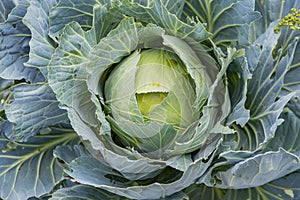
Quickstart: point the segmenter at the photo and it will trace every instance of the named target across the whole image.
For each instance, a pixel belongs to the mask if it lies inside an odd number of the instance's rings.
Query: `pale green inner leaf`
[[[136,94],[136,97],[139,109],[142,115],[148,115],[149,112],[153,110],[156,106],[161,104],[161,102],[165,99],[168,94],[169,93],[163,92],[152,92],[148,93],[144,93]]]

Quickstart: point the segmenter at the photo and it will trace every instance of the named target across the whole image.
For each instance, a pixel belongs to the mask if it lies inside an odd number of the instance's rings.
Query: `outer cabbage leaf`
[[[208,187],[203,184],[199,185],[193,185],[183,191],[188,195],[190,200],[202,199],[223,200],[235,200],[246,199],[269,200],[276,200],[280,199],[291,200],[299,199],[300,195],[299,179],[300,175],[300,170],[290,174],[282,178],[273,181],[262,186],[244,189],[232,189],[230,190],[226,189],[222,189],[214,187]]]
[[[254,23],[252,29],[253,31],[249,33],[249,40],[252,41],[256,40],[257,37],[262,34],[273,21],[277,21],[285,17],[289,13],[291,13],[291,8],[300,9],[300,1],[274,1],[268,0],[263,2],[259,1],[256,1],[256,10],[262,13],[262,18],[258,21]],[[283,56],[291,45],[295,44],[295,38],[300,37],[300,32],[291,30],[286,27],[281,29],[280,37],[278,41],[277,48],[278,51],[273,53],[279,57],[282,52]],[[283,94],[286,94],[287,92],[299,90],[298,81],[299,83],[299,76],[292,76],[299,71],[299,57],[295,56],[287,74],[285,77],[285,81]],[[300,50],[300,47],[297,47],[295,54],[296,56]]]
[[[129,200],[128,198],[114,194],[98,188],[87,185],[77,185],[72,187],[59,189],[59,190],[54,193],[53,194],[51,200],[62,200],[81,199],[86,199],[101,200],[105,199],[124,200]],[[183,199],[187,200],[188,196],[182,192],[167,197],[162,199],[165,200],[183,200]],[[151,200],[149,199],[148,199],[146,200]]]
[[[5,111],[6,115],[9,121],[13,123],[13,134],[14,135],[10,136],[19,141],[26,141],[30,137],[37,134],[40,130],[55,125],[69,122],[67,117],[66,112],[58,107],[59,102],[57,101],[55,96],[48,84],[41,83],[39,84],[21,84],[14,86],[11,90],[11,94],[13,97],[7,105],[6,104]]]
[[[222,159],[211,168],[208,177],[199,180],[200,184],[202,181],[209,185],[224,188],[240,188],[255,187],[281,177],[300,168],[298,156],[280,148],[275,151],[269,151],[262,153],[265,148],[266,143],[274,137],[277,127],[281,124],[283,120],[279,118],[282,112],[284,107],[294,94],[293,93],[277,98],[283,85],[283,79],[293,59],[295,45],[291,45],[286,55],[282,56],[279,61],[273,59],[272,53],[279,35],[275,35],[273,31],[274,23],[265,34],[261,35],[255,43],[247,49],[246,54],[248,59],[250,71],[252,72],[252,79],[249,81],[247,93],[246,108],[250,110],[250,120],[243,126],[232,124],[236,131],[236,134],[228,135],[224,138],[223,146],[220,150],[220,158],[227,160],[223,162]],[[209,176],[213,177],[211,180]]]
[[[12,10],[4,24],[0,24],[0,77],[8,79],[20,79],[24,78],[32,82],[44,80],[38,69],[36,69],[24,66],[24,63],[28,60],[29,46],[28,44],[31,36],[29,29],[23,24],[22,19],[26,13],[29,5],[29,1],[25,0],[20,0],[16,6]],[[10,2],[9,0],[4,2]]]
[[[293,99],[289,102],[287,106],[300,118],[300,100],[299,102],[300,94],[300,77],[295,75],[300,73],[300,57],[298,56],[294,56],[293,62],[292,62],[286,75],[285,75],[283,88],[281,92],[281,95],[283,95],[289,92],[291,92],[295,91],[296,93]],[[300,43],[298,42],[295,52],[295,55],[300,55]]]
[[[291,110],[286,108],[280,117],[285,120],[284,121],[282,125],[277,128],[275,137],[268,143],[266,149],[263,151],[275,151],[281,148],[285,149],[287,151],[300,157],[300,118],[297,117]]]
[[[107,29],[111,30],[112,27],[111,24],[105,23],[103,19],[100,18],[106,18],[106,13],[108,9],[111,5],[111,1],[109,0],[61,0],[56,6],[51,9],[50,14],[50,30],[49,34],[52,38],[56,40],[60,35],[63,31],[64,27],[69,23],[74,21],[79,23],[84,30],[88,30],[94,27],[95,21],[98,17],[101,20],[100,25],[103,29]],[[97,8],[101,8],[101,11],[93,18],[93,9]]]
[[[26,66],[35,67],[39,69],[46,78],[48,73],[47,66],[55,49],[56,45],[54,41],[48,36],[49,24],[49,19],[48,21],[49,13],[50,9],[57,4],[57,0],[46,0],[48,1],[40,0],[32,0],[25,16],[24,16],[23,20],[26,26],[30,29],[31,33],[31,39],[29,43],[30,49],[29,56],[29,60],[25,64]]]
[[[228,190],[226,194],[223,198],[223,200],[236,200],[248,198],[251,199],[260,199],[265,200],[263,199],[274,200],[281,199],[288,200],[292,200],[299,199],[300,197],[300,189],[299,185],[300,171],[297,171],[297,172],[289,174],[289,175],[271,182],[262,186],[258,187],[239,190]]]
[[[94,113],[95,109],[93,104],[89,103],[91,96],[87,88],[86,83],[87,74],[84,67],[87,61],[87,57],[92,46],[95,45],[95,38],[92,32],[85,33],[77,22],[73,22],[68,25],[65,29],[63,34],[60,39],[60,44],[53,55],[51,61],[49,65],[49,84],[55,93],[58,100],[64,105],[71,105],[75,107],[75,110],[80,113],[81,112],[89,113],[87,117],[83,118],[87,123],[94,124],[96,123],[94,119]]]
[[[226,119],[226,124],[231,124],[235,123],[244,126],[250,118],[250,112],[249,110],[245,108],[246,96],[248,88],[247,89],[248,84],[248,80],[252,77],[251,76],[246,59],[244,57],[240,57],[240,58],[233,61],[229,66],[227,72],[229,93],[230,97],[231,105],[231,111],[229,115]]]
[[[52,194],[51,200],[62,200],[81,199],[86,199],[101,200],[105,199],[124,200],[130,200],[128,199],[112,193],[110,193],[102,189],[101,189],[87,185],[77,185],[72,187],[67,188],[63,188],[58,190]]]
[[[261,154],[255,154],[239,152],[225,152],[219,156],[226,158],[225,166],[223,166],[224,170],[212,172],[215,180],[218,180],[218,182],[211,182],[210,185],[220,188],[224,188],[241,189],[255,187],[263,185],[271,181],[282,177],[288,174],[300,169],[300,162],[299,157],[289,152],[282,149],[277,150],[279,151],[271,151]],[[225,167],[233,165],[229,170]]]
[[[38,135],[31,138],[25,143],[18,143],[7,139],[1,133],[0,145],[1,149],[0,156],[1,161],[0,168],[0,197],[9,200],[25,199],[34,196],[39,196],[51,191],[55,184],[62,179],[62,168],[52,154],[53,149],[58,145],[64,145],[70,142],[77,140],[77,136],[71,129],[57,128],[53,128],[48,135]]]
[[[15,3],[12,1],[4,1],[0,2],[0,23],[1,23],[5,22],[8,16],[8,15],[15,6]]]
[[[205,29],[204,25],[201,23],[193,23],[195,22],[185,23],[180,20],[178,15],[182,12],[183,7],[182,6],[182,1],[174,1],[176,0],[166,1],[147,0],[145,1],[123,1],[120,7],[121,12],[147,23],[151,22],[157,25],[166,29],[166,31],[171,32],[172,35],[177,36],[184,38],[191,37],[195,42],[200,42],[206,40],[210,35]],[[178,7],[178,11],[174,14],[174,8]]]
[[[8,102],[9,96],[11,95],[10,88],[14,83],[14,81],[12,80],[8,80],[0,78],[0,112],[3,111],[5,106]]]
[[[240,136],[244,142],[249,141],[244,144],[249,145],[249,146],[240,145],[237,149],[242,148],[245,150],[255,150],[274,136],[277,127],[283,121],[278,118],[283,108],[294,94],[292,93],[277,99],[283,85],[284,77],[293,59],[294,55],[295,45],[291,45],[287,54],[281,57],[279,61],[275,60],[272,53],[274,48],[276,47],[276,42],[279,37],[279,35],[274,34],[273,30],[274,24],[262,35],[258,39],[255,43],[246,50],[246,55],[248,59],[249,68],[252,73],[252,79],[249,81],[248,86],[247,98],[245,106],[250,110],[250,120],[242,130]],[[237,128],[239,133],[240,128]]]
[[[214,141],[208,149],[198,152],[195,158],[195,160],[183,174],[179,173],[174,178],[175,171],[171,172],[171,173],[167,171],[154,178],[158,182],[153,182],[154,179],[151,179],[152,184],[143,184],[143,181],[133,181],[121,176],[117,171],[106,165],[100,159],[96,159],[90,156],[81,156],[72,161],[66,169],[66,173],[74,179],[74,181],[104,189],[119,195],[132,199],[155,199],[167,197],[177,191],[180,191],[195,181],[196,177],[201,176],[207,168],[210,166],[213,156],[208,158],[211,151],[218,143]],[[207,160],[203,160],[202,157],[207,157]],[[142,184],[138,188],[136,184]]]
[[[188,18],[193,16],[198,17],[201,22],[207,24],[207,29],[210,33],[214,33],[212,37],[214,42],[218,45],[225,45],[229,43],[237,42],[238,38],[248,34],[247,32],[251,23],[256,20],[260,17],[259,13],[254,11],[255,0],[225,0],[219,1],[215,0],[211,1],[199,0],[187,0],[185,8],[185,14]]]

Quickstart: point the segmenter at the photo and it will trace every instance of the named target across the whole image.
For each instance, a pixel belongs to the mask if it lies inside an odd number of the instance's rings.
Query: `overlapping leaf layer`
[[[300,59],[299,31],[284,27],[278,32],[273,32],[279,20],[291,12],[291,8],[300,9],[300,1],[216,0],[115,0],[7,0],[0,3],[0,198],[5,200],[26,199],[167,199],[300,199],[300,135]],[[148,49],[166,53],[147,57]],[[147,99],[151,99],[152,104],[147,106]]]

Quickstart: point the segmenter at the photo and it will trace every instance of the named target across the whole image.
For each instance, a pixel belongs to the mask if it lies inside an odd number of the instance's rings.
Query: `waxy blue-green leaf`
[[[298,41],[296,49],[294,54],[295,54],[294,58],[290,66],[289,65],[289,69],[284,78],[284,82],[283,87],[281,93],[281,95],[283,95],[290,92],[296,92],[295,96],[294,96],[288,104],[287,106],[300,118],[300,104],[299,100],[300,96],[300,76],[297,76],[295,75],[300,73],[300,56],[296,56],[296,55],[300,55],[300,44]],[[299,33],[300,35],[300,30]]]
[[[74,181],[104,189],[110,192],[132,199],[157,199],[166,197],[180,191],[193,183],[197,179],[195,178],[201,176],[211,164],[213,156],[210,156],[213,152],[215,145],[218,146],[219,142],[214,141],[211,146],[210,150],[201,150],[197,152],[194,161],[182,175],[175,172],[173,172],[180,176],[174,180],[170,181],[174,176],[174,174],[166,172],[168,176],[165,181],[162,176],[162,182],[155,182],[155,179],[152,179],[151,183],[138,186],[139,181],[130,181],[121,176],[117,171],[113,170],[95,158],[88,156],[80,157],[72,161],[67,169],[65,170],[68,175],[72,177]],[[208,160],[203,160],[204,156]],[[164,174],[160,175],[164,176]]]
[[[12,1],[1,1],[0,4],[0,23],[1,23],[5,22],[8,16],[8,15],[15,6],[15,3]]]
[[[239,190],[224,190],[226,191],[226,195],[224,195],[223,200],[235,200],[246,199],[269,200],[282,200],[280,199],[289,200],[295,200],[300,198],[300,187],[299,185],[300,171],[297,171],[297,172],[289,174],[289,175],[276,180],[259,187],[243,189]]]
[[[0,111],[3,111],[4,108],[8,102],[9,98],[10,94],[11,96],[11,91],[10,89],[13,84],[14,84],[14,81],[12,80],[8,80],[0,78]]]
[[[185,6],[185,1],[183,0],[160,0],[161,2],[164,6],[169,12],[174,14],[179,18],[181,17],[183,10],[184,4]],[[134,0],[136,1],[131,1],[146,7],[150,6],[151,2],[151,0]],[[151,19],[150,15],[149,18],[150,19]]]
[[[72,187],[64,188],[60,189],[53,193],[51,198],[49,199],[54,200],[69,200],[80,199],[84,200],[88,199],[93,200],[102,200],[106,199],[121,200],[130,200],[128,199],[120,196],[92,186],[86,185],[77,185]]]
[[[294,57],[293,61],[289,67],[289,69],[284,79],[284,84],[283,89],[290,92],[293,91],[295,91],[299,92],[300,90],[300,80],[298,76],[295,76],[295,74],[299,74],[300,72],[300,57],[298,56],[294,56]],[[295,51],[295,55],[299,55],[300,55],[300,43],[298,43]]]
[[[113,15],[116,13],[112,10],[114,10],[114,8],[108,8],[108,7],[105,3],[105,5],[94,6],[94,10],[93,12],[94,14],[92,27],[92,31],[94,31],[95,36],[97,40],[97,43],[99,43],[101,39],[107,35],[110,31],[116,27],[122,18],[124,16],[117,15]]]
[[[88,86],[91,91],[96,94],[100,94],[100,98],[103,98],[103,92],[99,85],[103,86],[105,81],[102,76],[105,72],[112,64],[117,63],[125,56],[129,55],[132,51],[136,49],[138,44],[138,27],[141,26],[139,23],[135,23],[133,18],[126,18],[122,21],[121,21],[117,28],[112,30],[111,32],[96,45],[95,45],[91,51],[89,58],[90,61],[87,69],[90,74],[88,78]]]
[[[55,93],[57,98],[61,103],[63,105],[71,106],[78,112],[85,112],[89,113],[85,116],[81,116],[84,120],[91,124],[95,124],[94,115],[95,108],[92,102],[90,102],[90,94],[87,88],[86,83],[87,73],[85,67],[87,61],[87,57],[92,46],[95,45],[95,38],[92,32],[84,32],[76,21],[67,25],[60,39],[60,44],[53,55],[48,67],[49,71],[49,84]]]
[[[49,12],[51,8],[57,4],[57,0],[46,0],[48,1],[40,0],[31,0],[29,8],[28,6],[27,12],[23,19],[25,25],[30,29],[31,33],[31,39],[29,43],[30,49],[29,56],[29,60],[25,64],[26,66],[39,68],[43,74],[47,79],[48,72],[47,65],[48,65],[56,46],[55,42],[48,36],[49,24]]]
[[[210,170],[207,177],[198,182],[204,182],[208,185],[226,188],[240,188],[255,187],[273,180],[270,176],[270,172],[273,178],[279,178],[298,169],[299,165],[299,157],[281,148],[274,151],[268,151],[264,153],[260,153],[260,149],[264,149],[266,143],[274,137],[276,129],[283,121],[280,116],[285,106],[294,94],[294,92],[278,98],[280,92],[283,85],[284,76],[293,59],[295,47],[291,46],[285,55],[278,61],[273,58],[272,53],[279,35],[276,35],[273,31],[274,23],[265,34],[261,35],[258,39],[246,52],[249,64],[249,68],[252,73],[252,79],[250,79],[247,88],[247,99],[245,103],[245,107],[250,110],[250,120],[243,126],[233,124],[232,126],[236,132],[235,134],[225,135],[220,156],[226,159],[226,162],[217,163]],[[223,166],[224,170],[212,170],[223,168],[219,166]]]
[[[66,165],[70,164],[72,161],[79,157],[84,156],[88,156],[92,155],[87,151],[88,150],[81,145],[74,144],[76,145],[68,145],[58,146],[54,149],[53,154],[54,157],[58,159],[63,163]]]
[[[206,199],[217,200],[239,200],[243,199],[268,200],[294,200],[300,198],[300,185],[299,187],[300,170],[290,174],[284,177],[280,178],[268,183],[261,186],[257,187],[242,189],[222,189],[214,187],[208,187],[203,184],[198,185],[196,184],[191,186],[184,190],[184,191],[188,196],[190,200]]]
[[[219,156],[226,158],[228,164],[232,162],[234,166],[227,170],[217,171],[214,175],[214,180],[220,180],[212,184],[212,186],[220,188],[231,189],[242,189],[260,186],[265,184],[275,179],[280,178],[293,172],[300,169],[300,161],[299,157],[287,151],[280,148],[278,151],[269,151],[263,154],[252,154],[250,158],[239,157],[239,152],[234,153],[230,152],[222,154]],[[234,162],[239,159],[240,159],[240,162]]]
[[[49,199],[52,200],[75,200],[73,199],[80,200],[88,200],[86,199],[95,200],[101,200],[105,199],[116,200],[130,200],[128,198],[111,193],[102,189],[101,189],[87,185],[78,185],[66,188],[63,188],[58,190],[53,193],[51,198]],[[188,196],[182,192],[180,192],[162,199],[160,200],[183,200],[183,199],[187,200]],[[151,199],[146,199],[149,200]]]
[[[246,60],[242,57],[241,57],[230,64],[227,71],[228,83],[228,85],[232,109],[230,114],[229,115],[226,120],[226,124],[231,124],[235,122],[235,123],[240,125],[243,126],[246,124],[250,117],[250,111],[245,108],[246,97],[247,91],[248,81],[251,77]]]
[[[111,0],[61,0],[56,6],[51,9],[49,17],[50,17],[50,28],[49,33],[53,39],[58,38],[63,31],[64,27],[71,22],[78,22],[83,30],[88,30],[92,28],[93,24],[96,19],[92,18],[103,18],[102,12],[106,14],[106,10],[111,6]],[[93,10],[95,7],[99,7],[103,8],[99,15],[93,16]]]
[[[147,23],[153,23],[163,28],[168,32],[172,33],[173,35],[185,38],[189,37],[196,41],[196,42],[200,42],[206,40],[210,35],[206,30],[202,23],[193,23],[189,24],[184,22],[180,20],[178,14],[182,12],[182,2],[173,0],[169,1],[145,0],[147,1],[123,1],[120,7],[121,12]],[[178,11],[174,13],[174,8],[178,7]]]
[[[60,109],[58,106],[59,103],[56,98],[55,95],[51,89],[48,84],[41,83],[37,84],[21,84],[12,88],[11,93],[13,99],[9,102],[5,109],[6,115],[9,121],[13,123],[13,129],[14,135],[18,141],[26,141],[30,137],[38,133],[42,129],[55,125],[63,123],[68,123],[67,115],[65,110]]]
[[[251,23],[260,17],[259,13],[254,11],[255,1],[253,0],[224,0],[220,1],[216,0],[209,1],[203,0],[187,0],[185,8],[185,15],[189,17],[193,16],[198,17],[201,22],[206,24],[208,32],[213,33],[212,38],[214,42],[218,45],[225,45],[225,44],[237,42],[239,37],[243,37],[243,35],[247,34],[247,30],[250,24]]]
[[[268,143],[266,149],[263,151],[275,151],[279,149],[280,148],[282,148],[291,153],[294,154],[300,158],[300,118],[295,115],[290,109],[285,109],[283,113],[281,114],[281,118],[285,121],[277,128],[276,133],[273,139]]]
[[[250,110],[250,120],[243,129],[243,132],[247,134],[241,137],[248,138],[248,147],[244,146],[243,149],[247,149],[251,150],[255,149],[273,137],[277,127],[282,121],[279,116],[283,108],[293,95],[292,93],[277,99],[283,85],[284,77],[293,59],[294,55],[295,45],[290,47],[286,54],[278,61],[273,59],[273,50],[276,46],[276,42],[280,36],[272,32],[275,25],[274,22],[264,34],[259,37],[257,41],[246,50],[246,55],[248,59],[249,68],[252,73],[252,77],[248,84],[247,99],[245,104],[246,108]]]
[[[7,19],[4,24],[0,24],[0,77],[8,79],[21,79],[23,78],[32,82],[40,81],[44,80],[38,69],[36,69],[24,66],[24,63],[28,60],[30,33],[29,29],[23,24],[22,19],[26,13],[29,5],[29,0],[20,0],[10,13]]]
[[[1,161],[0,166],[0,197],[7,200],[22,200],[34,196],[39,196],[51,191],[55,184],[56,184],[63,178],[62,175],[63,169],[52,154],[53,149],[58,145],[64,145],[70,142],[77,140],[77,136],[71,129],[57,128],[51,129],[49,134],[32,136],[26,143],[19,143],[6,139],[1,133],[0,144],[0,157]]]

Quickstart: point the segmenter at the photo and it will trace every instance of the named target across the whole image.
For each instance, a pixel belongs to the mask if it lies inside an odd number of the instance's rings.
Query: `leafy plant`
[[[300,75],[300,52],[298,22],[299,1],[199,0],[114,0],[9,0],[0,3],[0,198],[9,200],[22,199],[250,199],[300,199],[300,190],[300,135]]]

